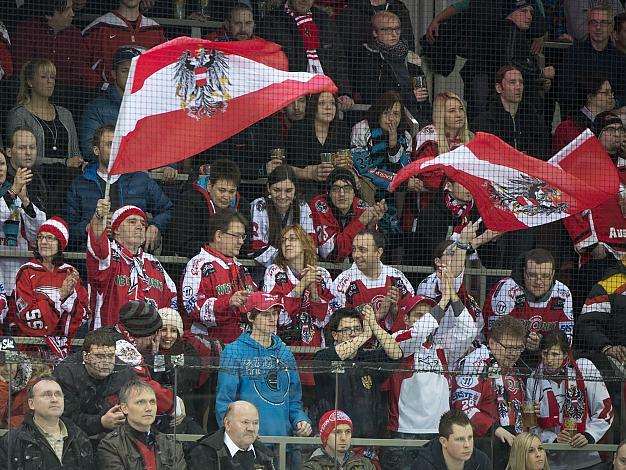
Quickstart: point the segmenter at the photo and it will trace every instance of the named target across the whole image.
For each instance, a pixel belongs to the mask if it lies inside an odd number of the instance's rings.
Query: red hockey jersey
[[[579,254],[581,264],[588,262],[590,258],[590,252],[596,244],[601,243],[619,260],[626,252],[626,218],[623,214],[620,205],[620,194],[616,195],[593,208],[562,220],[574,244],[574,247]],[[618,170],[620,182],[620,193],[623,193],[626,187],[626,166],[618,166]]]
[[[88,280],[90,288],[90,306],[94,317],[93,324],[94,329],[104,326],[114,326],[118,321],[120,308],[131,300],[141,300],[152,303],[157,309],[168,307],[177,309],[177,298],[176,287],[172,280],[159,261],[155,256],[146,253],[140,248],[138,254],[134,256],[130,251],[115,241],[110,241],[104,232],[98,240],[90,227],[88,234],[86,259]]]
[[[16,285],[15,296],[16,310],[14,319],[15,325],[21,336],[57,336],[69,338],[74,338],[78,329],[84,322],[89,320],[90,315],[87,292],[79,279],[75,289],[65,300],[61,300],[60,293],[61,287],[68,274],[73,268],[68,264],[63,264],[50,271],[37,260],[32,259],[20,267],[16,277]]]
[[[111,82],[112,59],[117,49],[123,46],[136,46],[148,49],[166,41],[161,27],[155,20],[139,15],[135,26],[117,12],[113,11],[97,18],[82,31],[84,39],[84,45],[87,51],[87,60],[91,67],[99,73],[105,82]]]
[[[298,296],[293,292],[300,280],[290,268],[284,269],[274,263],[265,271],[263,290],[272,294],[281,296],[285,308],[281,313],[279,320],[279,326],[287,327],[294,325],[299,331],[300,339],[288,344],[295,345],[325,347],[323,329],[329,321],[332,313],[329,302],[334,298],[330,290],[332,280],[330,274],[326,269],[320,268],[323,272],[322,281],[316,285],[319,301],[312,301],[311,296],[311,288],[306,288],[302,296]]]
[[[365,304],[372,304],[373,308],[377,312],[387,292],[388,287],[393,286],[397,287],[400,292],[398,303],[408,295],[414,295],[414,289],[402,272],[393,267],[381,264],[379,277],[375,279],[369,278],[362,273],[355,264],[337,276],[331,287],[331,291],[334,297],[331,303],[334,310],[344,307],[353,308],[359,307]],[[381,321],[381,326],[387,330],[391,330],[395,319],[387,317]]]
[[[182,304],[187,316],[193,323],[191,329],[192,333],[207,335],[218,339],[224,344],[228,344],[241,335],[243,328],[240,311],[230,306],[230,300],[233,294],[240,290],[258,290],[246,268],[234,259],[226,257],[206,244],[198,254],[187,263],[182,286]]]
[[[476,437],[485,437],[494,425],[502,426],[514,430],[514,434],[523,432],[522,405],[524,398],[524,385],[521,379],[509,371],[502,371],[487,346],[483,345],[465,357],[461,363],[461,371],[452,384],[452,406],[464,412],[470,420]]]
[[[572,296],[569,288],[557,280],[546,300],[533,302],[529,301],[522,287],[518,285],[516,281],[509,276],[500,280],[488,295],[484,305],[483,314],[486,318],[485,327],[485,337],[494,322],[500,316],[509,315],[522,320],[527,326],[528,332],[537,332],[544,336],[550,330],[559,329],[565,332],[571,342],[574,326],[572,302]]]
[[[330,261],[341,262],[351,254],[352,248],[352,239],[366,226],[358,219],[369,205],[366,202],[354,197],[352,209],[353,216],[350,222],[343,228],[333,213],[328,199],[328,195],[323,194],[315,197],[309,203],[310,207],[317,239],[318,252],[323,259]]]

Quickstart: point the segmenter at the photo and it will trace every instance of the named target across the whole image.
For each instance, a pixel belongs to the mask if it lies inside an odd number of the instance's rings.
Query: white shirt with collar
[[[256,459],[256,453],[252,444],[246,449],[241,449],[234,443],[230,437],[227,432],[224,432],[224,442],[229,451],[231,458],[234,458],[235,454],[239,451],[248,451],[252,450],[253,453]]]

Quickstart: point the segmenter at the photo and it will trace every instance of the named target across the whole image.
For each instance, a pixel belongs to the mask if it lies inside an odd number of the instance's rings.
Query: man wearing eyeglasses
[[[228,344],[235,340],[246,327],[241,323],[240,308],[244,307],[247,299],[257,288],[246,268],[236,260],[247,236],[247,219],[234,209],[227,208],[218,211],[210,218],[208,228],[208,241],[196,256],[191,259],[187,264],[182,286],[182,297],[184,309],[192,323],[191,331],[195,334],[206,335],[219,340],[224,344]]]
[[[483,345],[465,357],[461,362],[461,372],[452,383],[452,406],[465,412],[470,419],[476,437],[487,439],[478,440],[477,447],[491,455],[495,470],[505,468],[509,450],[516,435],[523,431],[522,406],[524,395],[524,384],[513,368],[525,348],[526,328],[522,321],[509,315],[505,315],[494,322],[490,331],[487,345]]]
[[[357,367],[345,367],[341,374],[323,373],[315,375],[317,397],[320,410],[328,410],[337,407],[345,411],[352,419],[358,433],[355,437],[377,438],[383,433],[384,417],[386,413],[386,402],[385,395],[381,390],[382,384],[396,368],[388,363],[402,359],[402,351],[397,343],[378,323],[372,306],[368,304],[363,309],[362,314],[352,308],[341,308],[335,311],[328,326],[334,341],[333,345],[316,353],[314,360],[329,364],[334,361],[347,361],[359,363],[369,363],[370,367],[361,364]],[[364,345],[369,342],[373,335],[380,347],[376,349],[363,349]],[[338,402],[334,403],[336,386],[339,390]],[[371,367],[372,362],[379,365],[375,368]],[[430,316],[431,323],[437,323]],[[422,336],[425,340],[427,333]]]
[[[586,16],[588,32],[588,39],[576,43],[567,50],[562,67],[559,68],[557,78],[559,82],[559,104],[561,108],[561,114],[568,116],[574,114],[579,103],[584,102],[585,97],[581,96],[581,86],[590,73],[605,77],[611,84],[615,92],[616,98],[621,102],[625,92],[625,86],[623,70],[626,65],[626,61],[610,41],[611,34],[613,30],[613,15],[616,13],[610,5],[601,4],[589,9]]]
[[[569,288],[559,281],[554,279],[555,271],[555,259],[548,250],[538,248],[529,251],[523,256],[511,277],[505,277],[496,283],[487,297],[483,312],[486,318],[485,329],[486,336],[497,318],[507,315],[520,319],[525,323],[528,334],[526,341],[526,347],[532,351],[537,351],[541,337],[551,330],[559,329],[566,333],[571,344],[574,326],[572,302],[572,295]]]
[[[88,438],[84,431],[66,418],[61,418],[64,411],[64,394],[59,384],[54,377],[48,375],[37,378],[28,390],[28,406],[32,413],[26,416],[23,423],[17,428],[12,430],[0,440],[0,469],[27,468],[60,468],[72,470],[94,470],[94,457],[92,448]],[[27,466],[29,462],[33,463],[33,467]]]
[[[422,127],[432,121],[432,110],[429,100],[429,95],[421,68],[421,60],[413,50],[413,43],[407,43],[407,38],[402,37],[401,19],[393,12],[386,10],[375,13],[371,18],[371,35],[368,41],[359,45],[355,52],[356,58],[354,62],[352,81],[355,89],[361,96],[364,103],[372,103],[387,90],[396,90],[402,98],[404,105],[419,122]]]

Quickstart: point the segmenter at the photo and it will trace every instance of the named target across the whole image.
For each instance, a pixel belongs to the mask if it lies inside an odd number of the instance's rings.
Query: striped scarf
[[[307,71],[310,73],[324,73],[316,50],[320,47],[319,34],[319,30],[313,19],[313,15],[310,9],[305,15],[300,15],[291,9],[287,1],[284,7],[286,13],[290,15],[295,21],[299,32],[302,38],[307,57],[308,63]]]

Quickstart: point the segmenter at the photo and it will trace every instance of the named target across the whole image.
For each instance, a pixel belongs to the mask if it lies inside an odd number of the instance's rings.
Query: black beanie
[[[120,309],[119,316],[119,323],[134,337],[145,337],[150,336],[157,332],[162,326],[162,320],[155,306],[148,302],[134,300],[127,303]]]
[[[356,194],[357,189],[356,186],[356,181],[354,175],[351,171],[346,168],[342,167],[338,167],[332,171],[328,177],[327,182],[327,191],[330,192],[331,188],[336,181],[340,180],[344,180],[348,182],[352,187]]]
[[[617,124],[622,125],[622,122],[619,116],[618,116],[611,111],[605,111],[595,116],[593,123],[593,132],[598,138],[605,128],[610,125]]]

